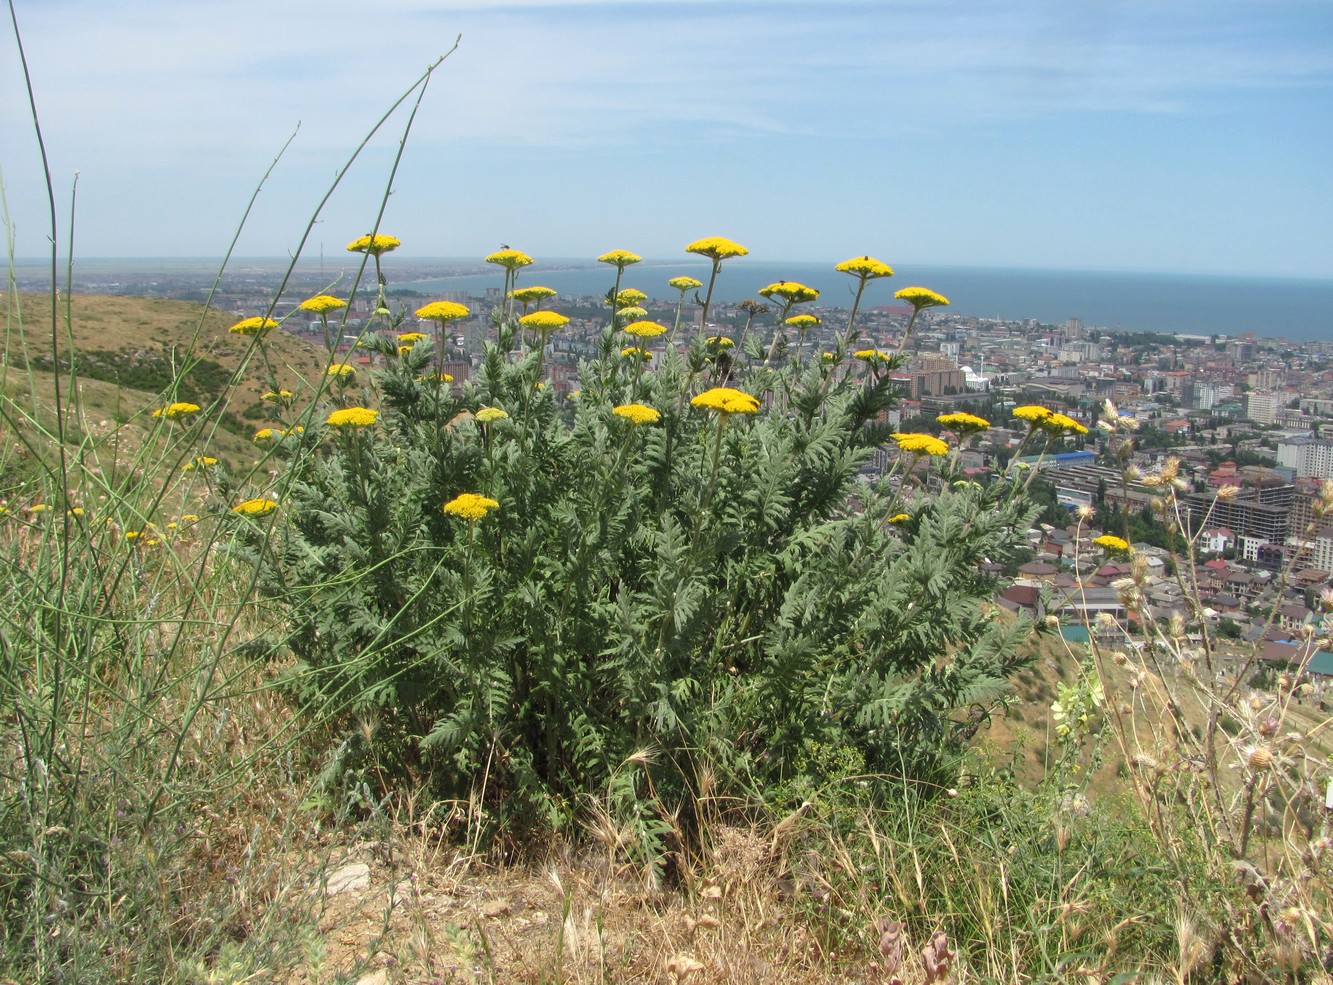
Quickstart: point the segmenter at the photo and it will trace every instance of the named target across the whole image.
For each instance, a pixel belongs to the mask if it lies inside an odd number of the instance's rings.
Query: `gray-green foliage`
[[[646,371],[619,356],[627,337],[606,331],[599,356],[581,366],[581,391],[567,399],[542,381],[539,354],[509,355],[516,326],[497,316],[500,343],[489,344],[477,377],[456,394],[428,379],[435,355],[426,343],[403,355],[381,346],[385,368],[336,400],[380,407],[379,423],[358,433],[312,425],[272,539],[253,548],[264,596],[281,607],[300,666],[292,683],[308,700],[351,700],[346,736],[333,772],[359,776],[369,762],[382,785],[397,775],[427,777],[442,797],[480,791],[510,813],[537,808],[551,825],[565,822],[637,750],[652,750],[654,790],[688,799],[701,769],[766,786],[791,778],[811,743],[854,748],[870,771],[941,777],[980,715],[1003,692],[1028,626],[990,619],[984,605],[994,589],[978,565],[1010,555],[1031,515],[1012,487],[946,483],[931,496],[857,478],[878,448],[893,444],[881,419],[893,401],[891,383],[850,361],[748,368],[719,360],[704,341]],[[722,415],[690,404],[694,392],[724,382],[761,398],[760,413]],[[493,497],[500,507],[476,522],[443,513],[441,506],[463,492]],[[661,411],[660,422],[635,425],[611,409],[632,400]],[[481,425],[472,415],[482,407],[502,408],[508,418]],[[911,520],[890,526],[887,516],[903,509]]]

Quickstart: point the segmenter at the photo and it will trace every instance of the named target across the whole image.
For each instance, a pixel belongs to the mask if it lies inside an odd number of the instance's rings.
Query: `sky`
[[[56,191],[60,252],[67,251],[72,206],[75,256],[222,256],[236,238],[236,256],[342,253],[347,242],[379,224],[412,257],[481,257],[506,243],[541,258],[594,256],[613,248],[672,258],[697,237],[728,236],[764,259],[837,262],[862,253],[899,263],[1333,278],[1333,2],[1329,0],[672,0],[379,0],[13,0]],[[48,201],[9,16],[0,25],[0,171],[15,256],[39,256],[49,249]],[[385,111],[444,53],[419,105],[396,174],[390,177],[416,93],[388,119],[349,169],[348,160]],[[246,206],[273,160],[278,159],[242,226]]]

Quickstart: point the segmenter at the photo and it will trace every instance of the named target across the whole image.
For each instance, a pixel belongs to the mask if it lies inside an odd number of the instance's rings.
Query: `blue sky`
[[[55,178],[64,236],[73,173],[79,172],[75,251],[84,256],[221,256],[261,174],[299,122],[299,133],[262,192],[236,249],[241,256],[292,252],[324,191],[373,120],[460,34],[459,48],[436,72],[419,113],[381,225],[413,256],[481,256],[505,242],[540,257],[592,256],[614,247],[669,258],[699,236],[724,235],[746,244],[756,258],[835,262],[860,253],[911,263],[1333,277],[1333,2],[1159,0],[675,1],[295,0],[15,0]],[[0,162],[17,256],[38,256],[47,245],[44,193],[12,35],[0,47]],[[335,253],[372,224],[406,115],[393,117],[325,208],[306,251]]]

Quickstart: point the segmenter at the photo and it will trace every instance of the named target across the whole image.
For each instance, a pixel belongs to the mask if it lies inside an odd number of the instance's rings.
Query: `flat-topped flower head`
[[[854,358],[865,362],[870,365],[877,365],[890,362],[893,358],[890,354],[874,349],[857,350],[853,354]]]
[[[197,470],[206,470],[211,469],[218,465],[219,461],[217,458],[209,456],[198,456],[191,461],[184,464],[181,469],[184,472],[189,472]]]
[[[658,323],[646,320],[639,320],[626,325],[622,330],[628,334],[643,338],[650,338],[662,335],[666,332],[666,328]]]
[[[260,396],[261,401],[284,404],[289,404],[294,397],[292,390],[280,389],[276,391],[267,391]]]
[[[809,314],[800,314],[787,318],[785,323],[800,332],[804,332],[808,331],[821,323],[821,319],[816,316]]]
[[[1127,541],[1120,537],[1112,535],[1103,535],[1094,539],[1092,543],[1104,549],[1109,553],[1128,553],[1132,550],[1131,546]]]
[[[863,256],[844,261],[835,266],[835,270],[865,280],[894,276],[894,271],[890,266],[874,258],[867,256]]]
[[[410,346],[423,341],[427,341],[430,337],[427,333],[417,332],[402,333],[397,335],[397,340],[400,345],[405,345]]]
[[[718,262],[728,258],[748,255],[748,249],[733,241],[722,237],[709,237],[692,242],[685,247],[686,252],[702,255]]]
[[[626,288],[617,293],[614,299],[614,306],[618,309],[624,309],[630,307],[637,307],[647,300],[647,296],[643,291],[633,288]]]
[[[500,504],[494,499],[474,493],[463,493],[443,505],[442,512],[470,521],[480,520],[493,510],[498,509]]]
[[[302,301],[298,306],[299,310],[321,314],[347,307],[347,302],[331,295],[321,294]]]
[[[646,309],[636,306],[628,306],[630,307],[620,308],[615,314],[616,319],[623,324],[627,324],[632,322],[641,320],[646,318],[648,313]]]
[[[475,419],[482,424],[489,424],[506,419],[510,416],[503,409],[495,407],[486,407],[478,410],[475,415]]]
[[[368,234],[353,241],[347,245],[347,251],[358,252],[378,256],[398,248],[401,244],[400,240],[392,236],[381,234],[370,235]]]
[[[701,393],[690,400],[693,406],[715,411],[724,414],[752,414],[758,412],[760,404],[757,398],[745,392],[725,387],[715,387]]]
[[[352,430],[362,429],[372,426],[377,422],[379,415],[378,411],[363,407],[351,407],[333,411],[326,417],[326,424],[334,428]]]
[[[1052,413],[1040,421],[1039,425],[1045,430],[1056,435],[1066,432],[1083,435],[1088,434],[1088,428],[1076,420],[1061,413]]]
[[[834,363],[838,361],[838,357],[837,353],[829,351],[824,351],[821,355],[821,360],[825,363]]]
[[[278,507],[278,503],[274,500],[266,498],[255,498],[241,502],[232,508],[233,513],[244,516],[262,516],[273,511]]]
[[[658,423],[661,416],[657,410],[642,404],[631,403],[613,407],[613,413],[629,420],[635,425]]]
[[[652,353],[645,349],[637,347],[626,347],[621,349],[620,353],[623,358],[631,360],[635,360],[645,363],[652,359]]]
[[[570,319],[566,316],[553,311],[543,310],[522,316],[519,321],[522,326],[545,335],[567,325]]]
[[[929,434],[919,433],[895,433],[890,436],[895,440],[900,450],[919,455],[942,456],[948,453],[949,447],[945,441]]]
[[[908,286],[894,293],[895,298],[907,302],[918,312],[923,309],[938,306],[946,306],[950,303],[945,297],[927,288],[916,286]]]
[[[415,314],[419,318],[435,321],[441,324],[469,317],[470,311],[468,307],[459,303],[447,301],[438,301],[427,304],[416,310]]]
[[[989,429],[990,422],[976,415],[964,412],[954,412],[937,416],[937,422],[961,435],[980,432]]]
[[[355,373],[355,367],[346,363],[335,363],[326,368],[325,376],[338,379],[350,379]]]
[[[1023,405],[1015,408],[1012,412],[1012,417],[1027,421],[1034,426],[1050,417],[1053,413],[1047,408],[1040,405]]]
[[[803,303],[813,301],[819,297],[819,291],[815,289],[795,282],[779,281],[760,289],[757,293],[771,300],[780,298],[790,304]]]
[[[509,297],[523,304],[538,302],[556,296],[558,292],[550,287],[535,285],[510,291]]]
[[[717,349],[725,349],[734,347],[734,342],[730,337],[724,336],[709,336],[706,341],[709,347]]]
[[[533,263],[533,258],[522,251],[506,248],[490,254],[484,258],[485,262],[500,266],[512,271]]]
[[[282,431],[272,428],[264,428],[256,431],[252,437],[252,441],[256,443],[267,443],[273,441],[281,435]]]
[[[201,410],[199,405],[187,402],[174,402],[165,407],[154,409],[152,416],[156,418],[164,418],[168,420],[177,420],[185,418],[197,413]]]
[[[426,374],[418,378],[418,382],[425,382],[438,384],[443,383],[451,383],[455,380],[451,374],[443,373],[433,373],[431,374]]]
[[[244,319],[234,324],[228,329],[229,333],[247,336],[262,336],[279,327],[279,323],[272,319],[257,316]]]
[[[597,257],[597,261],[615,266],[622,270],[627,266],[641,262],[642,257],[627,250],[612,250]]]
[[[703,286],[701,281],[689,276],[677,276],[668,280],[668,285],[682,293],[692,290],[700,289]]]
[[[888,518],[887,522],[891,524],[898,524],[909,521],[911,518],[911,514],[904,512],[902,512]]]

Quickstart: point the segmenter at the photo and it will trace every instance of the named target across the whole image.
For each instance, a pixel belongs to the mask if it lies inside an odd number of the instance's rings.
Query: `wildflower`
[[[638,403],[632,403],[613,407],[613,413],[629,420],[635,425],[656,423],[662,417],[657,410]]]
[[[739,413],[750,414],[757,413],[760,404],[756,397],[733,388],[717,387],[707,390],[691,399],[692,406],[713,410],[725,414]]]
[[[382,234],[368,235],[357,238],[346,246],[347,251],[365,253],[376,256],[392,251],[401,245],[401,241],[392,236]]]
[[[620,353],[623,358],[645,362],[652,360],[652,353],[645,349],[637,347],[626,347],[621,349]]]
[[[615,314],[616,319],[623,324],[626,324],[641,320],[646,318],[648,313],[646,309],[638,306],[628,306],[617,310]]]
[[[1247,748],[1246,763],[1247,767],[1254,773],[1266,772],[1272,768],[1275,757],[1270,747],[1263,745],[1256,745]]]
[[[911,515],[907,513],[903,512],[890,517],[887,522],[893,524],[898,524],[911,520]]]
[[[1217,490],[1216,494],[1216,498],[1221,501],[1227,501],[1234,500],[1241,492],[1240,487],[1233,485],[1224,485]]]
[[[942,414],[937,417],[937,422],[959,434],[965,434],[976,433],[989,429],[990,422],[976,415],[964,412]]]
[[[445,301],[438,301],[427,304],[416,310],[415,314],[419,318],[431,320],[444,324],[450,321],[466,318],[471,314],[467,306],[455,302]]]
[[[1074,419],[1061,413],[1051,413],[1039,422],[1039,426],[1052,434],[1059,434],[1066,431],[1084,435],[1088,434],[1088,428]]]
[[[1079,505],[1075,512],[1077,518],[1081,521],[1087,521],[1093,519],[1096,514],[1095,508],[1089,504],[1084,503]]]
[[[496,407],[486,407],[478,410],[475,415],[475,419],[480,423],[487,424],[506,419],[510,416],[504,410]]]
[[[272,499],[262,498],[255,498],[241,502],[232,508],[233,513],[244,516],[262,516],[277,508],[278,503]]]
[[[1015,408],[1012,412],[1013,417],[1028,421],[1030,425],[1034,426],[1050,417],[1052,413],[1049,409],[1039,405],[1023,405]]]
[[[485,262],[495,264],[503,267],[510,271],[532,264],[533,260],[529,255],[517,250],[506,248],[488,255],[484,258]]]
[[[475,521],[485,517],[489,511],[499,508],[498,501],[481,495],[470,493],[463,493],[442,506],[443,512],[471,521]]]
[[[46,504],[39,503],[33,504],[28,508],[28,513],[40,513],[48,511],[51,508]]]
[[[692,277],[686,276],[678,276],[667,280],[669,286],[679,291],[683,294],[687,291],[692,290],[696,290],[702,287],[702,282]]]
[[[126,541],[133,541],[141,537],[143,532],[135,530],[126,531],[125,536]]]
[[[945,297],[924,287],[910,286],[895,292],[895,298],[905,301],[913,307],[918,312],[923,309],[938,306],[946,306],[950,303]]]
[[[785,323],[801,332],[807,331],[821,323],[821,319],[816,316],[809,314],[800,314],[788,318]]]
[[[265,443],[273,440],[279,436],[280,432],[272,428],[264,428],[255,432],[251,440],[256,443]]]
[[[411,346],[418,342],[427,341],[430,337],[428,334],[420,332],[408,332],[397,335],[397,340],[400,345],[406,345]]]
[[[377,422],[379,415],[378,411],[362,407],[351,407],[331,412],[326,419],[326,424],[336,428],[360,429],[372,426]]]
[[[512,290],[508,296],[526,305],[534,302],[538,302],[557,295],[557,291],[546,286],[533,286]]]
[[[180,517],[180,523],[191,524],[199,522],[199,516],[192,514],[185,514]]]
[[[709,237],[692,242],[684,248],[688,252],[708,257],[716,261],[734,257],[744,256],[748,254],[748,249],[733,241],[722,237]]]
[[[455,380],[451,374],[445,373],[435,373],[433,374],[426,374],[419,378],[419,381],[438,383],[451,383]]]
[[[622,270],[627,266],[640,262],[643,258],[629,251],[623,250],[612,250],[597,257],[597,261],[615,266]]]
[[[734,342],[730,337],[722,336],[711,336],[706,339],[708,345],[715,348],[722,349],[734,347]]]
[[[890,436],[895,440],[900,450],[920,455],[939,456],[947,454],[949,447],[945,441],[931,435],[922,433],[895,433]]]
[[[760,289],[757,293],[771,300],[780,298],[790,305],[812,301],[819,297],[819,291],[795,282],[779,281]]]
[[[277,391],[268,391],[260,395],[260,400],[268,402],[274,402],[286,404],[292,400],[294,396],[294,392],[284,389],[280,389]]]
[[[666,332],[666,328],[655,322],[642,320],[633,322],[623,328],[626,333],[644,338],[656,337]]]
[[[278,322],[271,319],[256,316],[239,321],[229,328],[229,333],[251,336],[262,336],[274,329],[279,327]]]
[[[197,404],[186,402],[175,402],[165,407],[156,409],[152,413],[153,418],[165,418],[169,420],[177,420],[199,412],[201,408]]]
[[[325,376],[341,379],[346,379],[355,375],[355,367],[346,363],[338,363],[328,366],[325,372]]]
[[[85,510],[81,507],[73,507],[67,511],[68,515],[76,517],[81,517],[85,515]]]
[[[891,267],[869,256],[850,259],[836,265],[835,270],[866,280],[892,276],[894,272]]]
[[[401,357],[406,355],[412,351],[413,345],[399,345],[397,351],[398,356]]]
[[[837,354],[834,352],[826,351],[821,354],[821,360],[826,363],[832,363],[838,360]]]
[[[614,302],[615,307],[622,310],[632,307],[637,307],[647,300],[647,296],[644,292],[634,288],[626,288],[615,295]]]
[[[1093,544],[1113,553],[1118,552],[1129,552],[1131,548],[1130,544],[1122,538],[1112,535],[1107,534],[1098,537],[1093,540]]]
[[[298,306],[299,310],[320,314],[325,314],[331,311],[347,307],[347,302],[333,296],[321,294],[302,301]]]
[[[542,310],[523,316],[519,319],[520,324],[527,328],[538,332],[544,336],[568,324],[569,320],[567,316],[551,311]]]
[[[890,362],[892,358],[889,354],[873,349],[857,350],[853,354],[854,358],[861,360],[872,365]]]
[[[219,459],[209,456],[198,456],[191,461],[184,464],[182,467],[182,472],[190,472],[197,469],[204,470],[214,468],[218,463]]]

